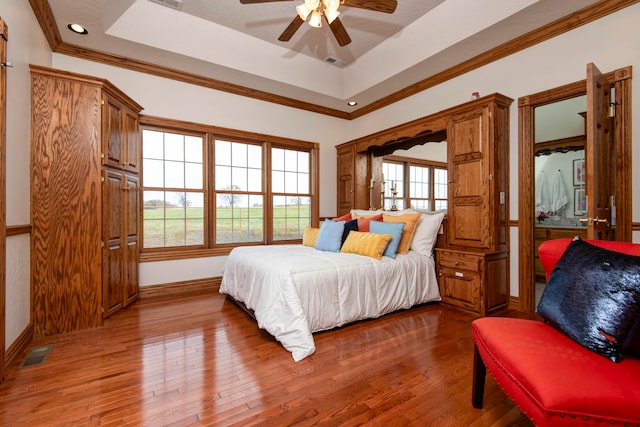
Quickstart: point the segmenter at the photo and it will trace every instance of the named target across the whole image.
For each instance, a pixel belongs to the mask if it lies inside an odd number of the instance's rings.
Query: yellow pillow
[[[302,242],[302,245],[307,246],[313,247],[315,248],[318,236],[319,230],[319,228],[315,228],[313,227],[307,226],[304,231]]]
[[[342,246],[341,252],[346,253],[351,253],[363,255],[375,258],[380,260],[388,244],[392,237],[390,234],[379,234],[367,232],[351,231]]]
[[[421,213],[416,213],[412,214],[394,215],[383,214],[383,222],[401,222],[405,223],[402,235],[397,252],[399,254],[404,254],[408,253],[410,246],[416,227],[417,223],[421,217]]]

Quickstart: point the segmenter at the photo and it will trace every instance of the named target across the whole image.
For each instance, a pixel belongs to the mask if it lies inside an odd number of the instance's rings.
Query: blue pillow
[[[320,227],[316,244],[316,249],[326,251],[339,252],[342,244],[342,237],[345,226],[345,221],[341,221],[325,220]]]
[[[357,222],[357,218],[356,219],[345,222],[345,224],[344,229],[341,241],[341,246],[343,245],[351,230],[352,231],[359,231]]]
[[[378,234],[389,234],[393,237],[388,244],[383,254],[384,255],[395,259],[397,251],[405,224],[404,222],[396,222],[398,223],[389,222],[371,221],[369,225],[369,231]]]

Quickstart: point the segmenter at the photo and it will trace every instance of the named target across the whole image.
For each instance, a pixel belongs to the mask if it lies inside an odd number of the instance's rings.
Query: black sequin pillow
[[[558,329],[581,345],[616,362],[622,360],[623,345],[634,323],[640,316],[640,257],[615,252],[598,247],[577,238],[568,247],[552,271],[537,308],[538,314]]]

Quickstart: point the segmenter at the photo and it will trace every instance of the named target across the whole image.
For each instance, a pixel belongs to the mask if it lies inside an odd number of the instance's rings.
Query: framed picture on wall
[[[582,215],[586,213],[587,209],[587,201],[585,192],[585,188],[574,188],[574,215]]]
[[[573,186],[583,186],[585,183],[585,164],[584,159],[574,159],[573,162]]]

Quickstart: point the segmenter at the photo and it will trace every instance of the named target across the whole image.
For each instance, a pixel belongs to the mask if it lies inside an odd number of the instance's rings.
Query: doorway
[[[575,83],[519,98],[519,169],[520,173],[519,188],[518,224],[519,228],[519,300],[520,310],[524,312],[535,312],[535,241],[535,159],[535,108],[587,94],[586,79]],[[626,67],[603,75],[615,93],[613,125],[614,160],[616,165],[615,176],[616,239],[622,241],[631,241],[631,165],[629,161],[631,154],[631,67]],[[592,173],[591,165],[587,165],[586,174]]]

